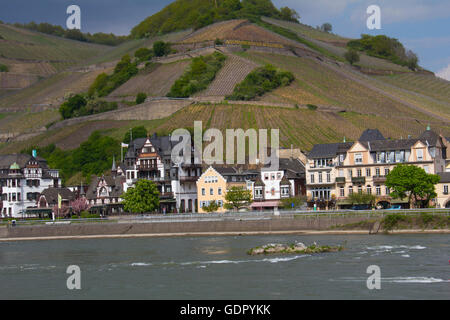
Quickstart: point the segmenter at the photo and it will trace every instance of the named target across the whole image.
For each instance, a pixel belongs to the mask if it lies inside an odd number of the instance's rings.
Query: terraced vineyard
[[[215,78],[212,82],[207,89],[199,93],[198,96],[209,97],[214,96],[218,96],[223,97],[232,93],[235,86],[239,83],[254,69],[259,65],[255,63],[232,54],[228,54],[225,64],[222,68],[217,74]]]
[[[386,76],[377,76],[376,78],[382,81],[407,90],[411,90],[431,97],[438,100],[450,103],[450,82],[446,80],[436,77],[432,75],[418,74],[414,74],[405,74]]]
[[[184,43],[190,43],[207,41],[209,40],[224,39],[224,36],[230,33],[235,28],[247,20],[241,19],[235,19],[237,20],[232,20],[221,22],[216,23],[201,29],[184,38],[181,42]]]
[[[2,24],[0,24],[0,34],[4,39],[0,41],[0,52],[4,58],[8,58],[16,60],[40,61],[57,62],[59,61],[76,63],[96,56],[109,49],[109,47],[100,45],[85,43],[39,33]]]
[[[137,75],[108,95],[112,97],[133,96],[140,92],[143,92],[150,96],[165,96],[170,90],[173,84],[184,72],[190,63],[190,60],[183,60],[181,61],[159,65],[156,69],[148,74],[142,75]]]

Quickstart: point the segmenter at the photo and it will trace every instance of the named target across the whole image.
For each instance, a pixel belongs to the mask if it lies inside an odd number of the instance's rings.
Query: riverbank
[[[446,220],[450,220],[448,216],[436,216],[431,220],[425,216],[405,217],[399,218],[395,215],[380,216],[354,215],[331,215],[315,216],[284,215],[276,216],[241,216],[190,218],[154,218],[130,220],[116,220],[110,219],[108,223],[95,223],[91,222],[83,223],[23,225],[0,227],[0,241],[29,240],[85,239],[106,238],[164,237],[201,236],[220,236],[298,234],[360,234],[395,233],[450,233],[450,228]],[[435,221],[440,223],[429,223]]]
[[[246,236],[269,235],[366,235],[368,234],[367,230],[332,230],[328,231],[306,230],[302,231],[290,231],[252,232],[213,232],[169,233],[134,234],[122,234],[100,235],[89,235],[67,236],[52,236],[30,237],[2,238],[1,237],[0,242],[21,241],[57,240],[93,239],[98,239],[133,238],[150,238],[173,237],[190,237],[213,236]],[[407,230],[394,230],[389,232],[389,234],[450,234],[450,229],[441,229],[437,230],[433,229],[428,230],[414,229],[409,229]]]

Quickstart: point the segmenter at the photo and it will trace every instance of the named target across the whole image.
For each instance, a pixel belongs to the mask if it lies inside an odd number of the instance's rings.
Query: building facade
[[[377,207],[387,207],[393,204],[400,204],[405,207],[409,205],[407,199],[393,199],[389,196],[390,190],[385,186],[386,177],[393,168],[399,164],[415,165],[422,168],[428,173],[434,174],[445,171],[446,159],[446,139],[427,128],[420,137],[394,140],[385,138],[378,130],[365,130],[358,141],[315,145],[309,154],[306,166],[306,177],[308,204],[311,207],[315,206],[322,209],[339,208],[347,208],[352,205],[348,201],[348,196],[354,192],[363,192],[375,195]]]
[[[60,187],[61,183],[58,170],[49,169],[46,160],[40,157],[26,154],[12,154],[8,155],[0,155],[0,182],[1,200],[0,211],[2,217],[28,217],[27,209],[37,208],[36,204],[39,197],[43,190],[53,187],[56,188]]]

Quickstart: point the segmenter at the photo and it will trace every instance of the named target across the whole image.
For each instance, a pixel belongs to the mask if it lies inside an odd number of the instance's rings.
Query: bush
[[[129,80],[132,77],[138,73],[137,62],[132,62],[130,57],[128,54],[122,57],[122,58],[117,64],[112,75],[107,75],[104,73],[98,75],[94,82],[91,86],[88,91],[88,95],[91,97],[96,94],[100,97],[106,96],[113,91],[118,87]]]
[[[170,53],[170,44],[162,41],[156,41],[153,45],[153,51],[155,56],[159,57],[164,56]]]
[[[352,65],[357,62],[359,62],[360,58],[360,57],[356,50],[352,49],[350,49],[344,54],[344,58]]]
[[[277,69],[271,65],[266,65],[266,66],[258,68],[247,75],[245,79],[235,87],[232,94],[225,98],[229,100],[251,100],[258,96],[260,96],[281,86],[287,86],[295,79],[291,72],[282,71]]]
[[[118,107],[117,102],[108,102],[103,100],[97,99],[92,99],[88,100],[83,96],[78,94],[71,97],[65,102],[61,105],[59,111],[63,118],[64,119],[100,113],[117,109]]]
[[[140,104],[144,102],[145,102],[145,101],[147,97],[147,95],[146,94],[141,92],[142,93],[138,93],[136,97],[136,104]]]
[[[307,108],[310,110],[314,110],[313,111],[317,110],[318,107],[315,105],[311,104],[307,104]]]
[[[5,64],[0,64],[0,72],[8,72],[9,70],[8,66],[4,65]]]
[[[216,37],[215,43],[214,41],[215,45],[223,45],[224,43],[221,39],[217,38]]]
[[[216,52],[207,56],[202,56],[194,58],[189,68],[173,85],[167,95],[169,97],[185,98],[190,96],[199,91],[206,89],[209,84],[213,81],[217,72],[221,69],[226,58],[223,54]]]
[[[135,58],[139,60],[141,62],[150,60],[153,56],[153,50],[151,50],[147,48],[141,48],[137,50],[136,50],[134,54]]]

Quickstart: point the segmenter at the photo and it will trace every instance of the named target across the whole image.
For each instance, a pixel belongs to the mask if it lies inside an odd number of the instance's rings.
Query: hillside
[[[343,57],[349,39],[312,28],[304,24],[282,20],[279,16],[263,17],[255,20],[237,15],[224,21],[211,21],[205,27],[170,25],[169,31],[161,29],[167,19],[178,17],[165,9],[141,26],[155,25],[159,33],[167,33],[131,40],[113,48],[69,41],[83,50],[92,47],[91,56],[73,61],[69,69],[59,69],[49,59],[45,64],[32,66],[46,75],[44,79],[14,93],[6,93],[0,89],[0,144],[0,153],[18,152],[27,147],[34,146],[44,147],[52,143],[64,150],[75,149],[96,130],[119,141],[130,128],[141,125],[147,128],[149,133],[168,134],[174,129],[193,127],[194,120],[202,120],[204,129],[213,127],[223,130],[231,128],[280,128],[280,142],[283,147],[295,146],[307,151],[315,144],[357,139],[366,128],[378,128],[386,137],[399,138],[420,134],[428,124],[437,132],[450,136],[450,83],[420,69],[416,72],[387,60],[360,53],[361,60],[352,67]],[[118,110],[61,121],[58,109],[64,98],[73,93],[85,93],[100,73],[112,74],[118,61],[127,53],[131,58],[139,47],[151,49],[156,40],[170,41],[172,50],[168,55],[139,63],[139,72],[109,93],[105,100],[121,102]],[[225,62],[206,88],[185,99],[170,99],[166,97],[173,84],[192,68],[196,57],[209,55],[217,51],[226,56]],[[253,70],[268,64],[292,73],[295,79],[290,84],[276,88],[251,101],[228,101],[224,100]],[[141,105],[132,106],[136,95],[141,92],[146,93],[149,99]],[[32,75],[31,66],[11,66],[16,70],[26,70]],[[199,10],[191,12],[202,13],[201,6],[212,2],[198,0]],[[33,36],[50,37],[33,33],[25,30]],[[57,51],[49,48],[49,57]],[[176,1],[177,6],[185,1]]]

